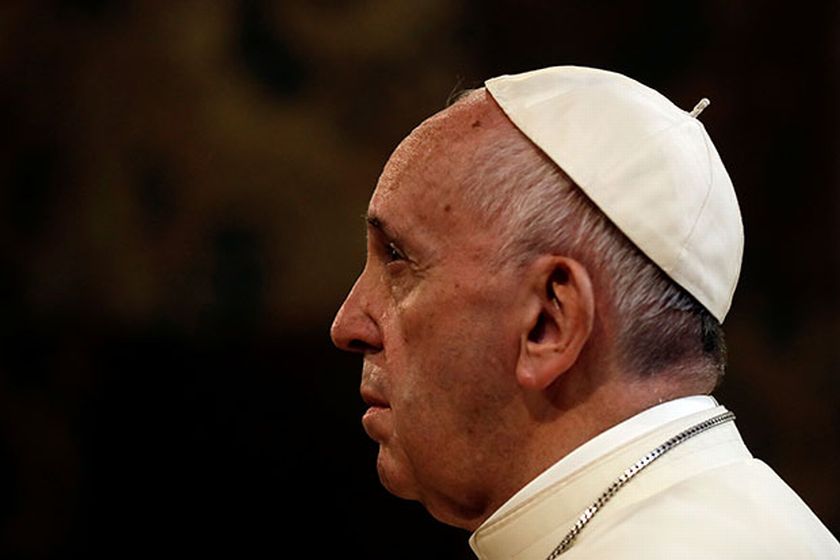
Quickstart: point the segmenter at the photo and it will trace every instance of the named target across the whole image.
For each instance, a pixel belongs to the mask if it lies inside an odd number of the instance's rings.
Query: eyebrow
[[[400,248],[408,251],[408,253],[412,253],[416,250],[418,250],[418,255],[422,254],[415,245],[409,239],[405,239],[389,226],[388,223],[378,216],[374,214],[367,213],[363,216],[369,227],[376,231],[379,235],[383,236],[387,242],[392,242],[398,244]],[[405,258],[410,261],[416,263],[409,254],[405,254]]]
[[[368,225],[373,228],[377,230],[383,234],[390,239],[395,240],[399,238],[391,229],[382,219],[377,216],[369,214],[367,214],[364,216]]]

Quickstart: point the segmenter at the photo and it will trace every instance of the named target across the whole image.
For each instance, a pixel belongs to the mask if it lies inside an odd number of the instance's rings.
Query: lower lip
[[[387,413],[391,411],[389,407],[371,406],[365,413],[362,418],[362,424],[368,436],[375,440],[379,441],[386,434],[388,425],[387,418]]]
[[[374,406],[370,406],[367,410],[363,416],[363,421],[366,421],[367,419],[376,417],[390,410],[390,407]]]

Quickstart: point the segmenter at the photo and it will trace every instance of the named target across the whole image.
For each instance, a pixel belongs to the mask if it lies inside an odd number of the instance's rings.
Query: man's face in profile
[[[369,205],[366,266],[335,319],[331,335],[340,348],[364,353],[361,393],[370,407],[363,419],[364,430],[380,444],[377,466],[381,481],[390,491],[402,497],[420,500],[438,519],[457,525],[483,509],[484,490],[516,460],[512,445],[517,421],[506,414],[506,406],[517,394],[513,373],[519,341],[513,312],[519,292],[513,270],[493,268],[490,263],[501,242],[494,230],[498,228],[466,205],[460,187],[470,179],[470,158],[477,143],[485,140],[493,120],[501,116],[487,113],[484,92],[426,121],[399,146],[386,165]]]

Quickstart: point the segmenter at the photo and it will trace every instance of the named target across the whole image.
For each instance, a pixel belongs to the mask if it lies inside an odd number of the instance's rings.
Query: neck
[[[680,397],[704,393],[687,386],[681,387],[670,381],[668,375],[635,381],[602,382],[596,387],[589,389],[558,386],[540,395],[526,395],[525,402],[530,416],[532,428],[517,455],[517,471],[505,477],[505,487],[497,490],[486,502],[486,506],[481,513],[462,525],[466,529],[473,531],[517,492],[544,471],[570,453],[599,434],[649,408]]]

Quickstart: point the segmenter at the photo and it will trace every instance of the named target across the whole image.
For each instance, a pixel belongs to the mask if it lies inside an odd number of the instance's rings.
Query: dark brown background
[[[450,92],[497,74],[570,63],[599,66],[629,74],[659,89],[687,110],[703,95],[713,100],[703,117],[732,175],[741,202],[747,237],[744,271],[727,327],[732,362],[719,398],[738,413],[746,442],[796,488],[836,534],[840,529],[840,397],[839,194],[840,11],[837,2],[629,1],[564,2],[448,0],[129,2],[67,1],[2,2],[0,15],[0,556],[5,558],[140,557],[165,554],[285,557],[291,542],[303,543],[314,557],[341,552],[373,558],[467,558],[466,533],[434,523],[418,505],[393,499],[379,487],[374,470],[375,447],[360,430],[359,360],[331,349],[327,326],[362,264],[364,246],[361,216],[381,166],[396,143],[421,119],[441,108]]]

